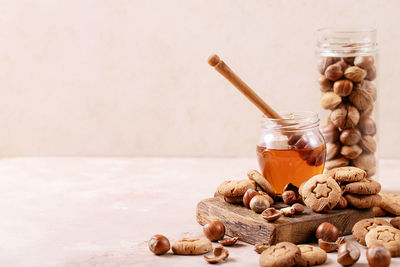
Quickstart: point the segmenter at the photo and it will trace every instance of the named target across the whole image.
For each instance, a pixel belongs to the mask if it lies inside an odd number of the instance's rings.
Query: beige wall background
[[[207,56],[216,52],[264,98],[279,111],[294,110],[318,110],[319,89],[316,84],[315,57],[315,29],[332,25],[342,27],[369,26],[377,27],[380,50],[380,145],[382,157],[398,157],[400,121],[398,116],[400,95],[399,83],[400,63],[400,1],[345,0],[331,1],[307,0],[259,1],[207,0],[177,1],[71,0],[67,1],[39,0],[4,1],[0,2],[0,156],[70,155],[87,156],[253,156],[259,133],[260,113],[226,81],[207,65]]]

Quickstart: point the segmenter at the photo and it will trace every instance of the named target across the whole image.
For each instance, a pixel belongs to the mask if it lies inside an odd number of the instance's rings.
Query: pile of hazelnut
[[[338,228],[334,225],[330,223],[325,222],[320,224],[315,233],[318,240],[319,247],[328,253],[337,251],[337,262],[344,266],[350,266],[355,264],[359,260],[360,256],[360,250],[354,243],[349,241],[345,237],[340,237],[340,232]],[[370,267],[381,266],[389,266],[391,261],[391,254],[383,245],[379,245],[368,248],[366,255]]]
[[[376,143],[374,137],[376,133],[376,123],[371,117],[377,97],[377,93],[374,81],[376,77],[376,70],[374,56],[358,56],[354,57],[320,57],[318,64],[318,69],[321,75],[319,79],[320,89],[322,93],[321,98],[321,107],[331,111],[326,123],[321,129],[326,141],[327,145],[326,169],[347,166],[354,166],[362,169],[366,171],[369,177],[374,175],[376,171],[376,160],[374,154],[376,151]]]

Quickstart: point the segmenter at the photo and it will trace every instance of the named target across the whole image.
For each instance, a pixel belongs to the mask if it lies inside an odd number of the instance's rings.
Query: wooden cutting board
[[[269,222],[265,220],[258,214],[240,205],[226,203],[222,198],[217,197],[203,200],[197,204],[196,218],[198,222],[203,225],[215,220],[220,220],[226,227],[226,234],[230,236],[236,236],[243,241],[252,244],[263,242],[274,244],[283,241],[289,241],[297,244],[315,241],[315,229],[323,222],[329,222],[337,226],[341,231],[342,235],[350,234],[353,226],[357,222],[362,219],[374,217],[372,209],[368,209],[360,210],[356,209],[334,210],[324,213],[315,213],[307,207],[303,214],[290,217],[283,216],[274,222]],[[284,206],[283,202],[273,206],[279,208]]]

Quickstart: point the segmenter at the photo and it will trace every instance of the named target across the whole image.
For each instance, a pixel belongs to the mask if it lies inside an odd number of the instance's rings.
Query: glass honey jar
[[[325,141],[319,129],[319,119],[318,114],[310,111],[297,112],[281,114],[282,119],[271,119],[263,116],[261,124],[261,136],[257,145],[257,156],[260,168],[264,176],[274,188],[275,192],[279,194],[282,193],[284,186],[289,183],[299,186],[305,181],[313,176],[323,172],[326,156],[326,152]]]

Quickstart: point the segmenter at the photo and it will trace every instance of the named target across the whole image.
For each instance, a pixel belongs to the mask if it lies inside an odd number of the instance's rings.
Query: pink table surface
[[[147,240],[154,234],[164,234],[173,242],[183,237],[202,237],[202,228],[195,220],[195,208],[199,200],[212,196],[218,184],[225,179],[243,178],[248,168],[257,168],[256,158],[12,158],[0,160],[0,208],[2,212],[0,223],[0,266],[195,266],[207,266],[202,256],[177,256],[170,253],[163,256],[154,256],[148,251]],[[235,266],[258,266],[259,255],[254,252],[252,246],[240,241],[237,246],[230,248],[230,256],[224,265]],[[400,192],[400,185],[397,181],[400,176],[400,160],[382,160],[380,167],[380,180],[385,190]],[[335,253],[332,253],[325,266],[337,266]],[[363,256],[355,266],[366,266],[365,249],[360,246]],[[400,257],[392,260],[392,266],[400,265]]]

